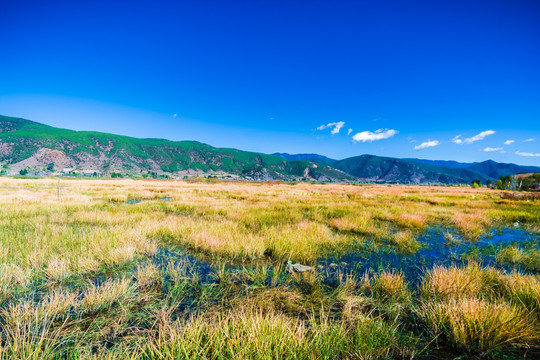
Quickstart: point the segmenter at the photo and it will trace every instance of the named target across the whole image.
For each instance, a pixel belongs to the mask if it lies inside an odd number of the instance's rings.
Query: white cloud
[[[540,157],[540,153],[536,153],[526,152],[516,151],[515,154],[517,155],[531,157]]]
[[[352,133],[353,129],[351,128],[349,128],[347,132],[347,135],[350,135]]]
[[[530,138],[523,141],[524,142],[532,142],[536,140],[534,138]]]
[[[493,147],[487,147],[483,149],[483,151],[488,152],[499,151],[504,149],[501,147],[491,148]]]
[[[515,140],[506,140],[504,143],[504,145],[509,145],[515,142]]]
[[[464,139],[464,143],[469,144],[470,144],[476,141],[482,140],[486,137],[490,135],[495,134],[495,131],[491,130],[486,130],[488,131],[484,131],[470,138],[468,138]]]
[[[495,131],[491,130],[487,130],[480,133],[474,136],[469,138],[461,139],[461,135],[459,135],[453,138],[452,141],[453,142],[457,144],[470,144],[477,141],[482,140],[487,136],[495,134]]]
[[[176,113],[172,115],[174,116],[173,117],[175,118],[179,115]]]
[[[339,122],[335,122],[324,125],[317,127],[317,130],[324,130],[324,129],[333,127],[331,134],[338,134],[341,129],[345,124],[345,122],[341,121]]]
[[[420,145],[414,146],[414,150],[424,149],[427,148],[434,147],[439,145],[439,141],[435,140],[433,141],[429,141],[421,143]]]
[[[358,133],[353,136],[353,141],[356,142],[371,142],[377,140],[387,139],[393,136],[399,132],[393,129],[379,129],[374,132],[369,131],[365,131]]]

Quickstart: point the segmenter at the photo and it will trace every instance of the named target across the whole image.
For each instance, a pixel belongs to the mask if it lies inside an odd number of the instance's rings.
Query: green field
[[[113,180],[0,179],[0,359],[276,359],[483,358],[532,359],[540,356],[540,198],[530,195],[517,197],[508,192],[479,188],[375,185],[365,186],[339,185]],[[312,267],[312,271],[288,273],[287,260]]]

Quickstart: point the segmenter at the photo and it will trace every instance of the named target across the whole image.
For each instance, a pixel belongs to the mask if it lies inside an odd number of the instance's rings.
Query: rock
[[[297,272],[301,272],[312,271],[313,269],[312,267],[304,265],[298,264],[293,264],[291,263],[293,262],[289,261],[287,263],[287,268],[286,270],[290,273]]]
[[[328,265],[332,268],[335,268],[339,266],[335,263],[332,263]]]
[[[349,264],[345,262],[341,262],[340,265],[344,267],[347,267],[348,265]]]
[[[319,264],[318,266],[317,264],[317,269],[320,270],[324,270],[324,266]]]
[[[520,227],[520,223],[519,220],[517,221],[513,224],[514,228],[519,228]]]

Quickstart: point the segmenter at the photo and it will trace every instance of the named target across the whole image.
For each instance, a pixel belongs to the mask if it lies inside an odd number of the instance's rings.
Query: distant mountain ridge
[[[479,179],[483,182],[489,180],[489,178],[477,172],[465,169],[442,167],[415,162],[407,160],[369,155],[363,155],[339,161],[333,166],[356,177],[361,181],[366,182],[393,183],[415,183],[438,184],[451,184],[470,183],[475,179]]]
[[[274,153],[286,159],[307,159],[315,163],[319,161],[330,161],[329,165],[356,177],[359,181],[366,182],[393,183],[416,183],[439,184],[468,184],[477,179],[483,182],[496,180],[501,176],[523,173],[540,173],[540,167],[501,163],[490,160],[482,162],[465,163],[448,160],[433,160],[410,158],[403,159],[377,156],[373,155],[362,155],[341,160],[334,160],[318,154],[300,154]]]
[[[195,141],[173,141],[161,139],[143,139],[91,131],[76,131],[57,128],[20,118],[0,116],[0,174],[16,174],[20,172],[42,175],[58,172],[71,172],[108,176],[116,174],[135,175],[171,176],[177,178],[212,175],[232,179],[340,182],[410,183],[417,184],[470,184],[472,180],[479,179],[483,182],[496,179],[500,176],[521,173],[540,172],[540,167],[498,163],[491,160],[478,163],[465,163],[416,159],[401,159],[369,155],[362,155],[340,160],[336,160],[317,154],[289,154],[285,153],[265,154],[225,148],[217,148]]]
[[[477,164],[476,162],[472,163],[466,163],[449,160],[430,160],[424,159],[410,158],[406,158],[402,160],[407,160],[415,162],[423,163],[424,164],[438,166],[442,167],[459,168],[464,168],[469,167],[475,164]]]
[[[278,153],[274,153],[271,155],[275,155],[291,161],[302,160],[306,160],[315,163],[323,164],[331,166],[339,160],[332,159],[322,155],[316,154],[310,153],[312,154],[298,154]]]
[[[145,174],[167,174],[177,177],[204,175],[219,175],[224,177],[241,178],[253,180],[305,180],[341,182],[355,180],[352,176],[330,167],[317,165],[307,161],[289,161],[277,156],[224,148],[217,148],[195,141],[173,141],[161,139],[142,139],[105,133],[62,129],[19,118],[0,116],[0,164],[7,174],[17,174],[22,170],[37,174],[47,173],[47,167],[52,164],[53,171],[57,172],[63,169],[75,169],[107,175],[116,174],[138,175]]]

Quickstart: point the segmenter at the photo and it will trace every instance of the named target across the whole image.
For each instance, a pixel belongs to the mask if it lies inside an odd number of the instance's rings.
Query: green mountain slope
[[[25,119],[0,116],[0,171],[4,174],[18,174],[21,170],[33,174],[45,175],[53,171],[75,171],[108,175],[115,173],[133,175],[150,174],[161,175],[165,174],[177,177],[205,175],[209,174],[257,180],[301,180],[339,182],[353,181],[387,183],[442,184],[469,184],[477,178],[483,182],[496,180],[501,175],[509,175],[528,172],[540,172],[540,167],[523,166],[497,163],[491,160],[479,163],[470,164],[414,159],[400,159],[367,155],[358,156],[338,161],[315,154],[286,154],[282,153],[270,155],[225,148],[217,148],[195,141],[173,141],[161,139],[143,139],[91,131],[76,131],[52,127]]]
[[[306,160],[315,163],[329,166],[333,166],[338,160],[332,159],[322,155],[316,154],[300,154],[278,153],[274,153],[271,155],[276,155],[288,160],[292,161],[299,160]]]
[[[56,128],[20,118],[0,116],[0,163],[9,164],[8,168],[12,173],[24,169],[35,172],[45,169],[52,162],[56,171],[65,168],[93,170],[106,174],[114,172],[132,174],[141,174],[149,172],[173,174],[179,176],[193,174],[224,173],[259,180],[268,180],[272,179],[293,180],[304,179],[326,181],[346,181],[354,178],[331,167],[321,167],[307,161],[287,161],[281,157],[232,149],[218,148],[194,141],[172,141],[161,139],[142,139],[97,132],[77,131]]]

